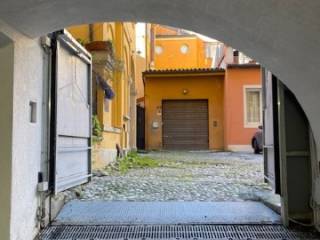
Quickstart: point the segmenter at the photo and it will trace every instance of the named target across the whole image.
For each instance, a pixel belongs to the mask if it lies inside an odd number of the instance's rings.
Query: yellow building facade
[[[105,166],[116,158],[118,153],[117,146],[124,150],[136,149],[136,137],[135,133],[136,123],[136,87],[135,80],[136,76],[135,23],[129,23],[115,22],[113,23],[100,23],[70,27],[68,31],[91,52],[93,60],[93,85],[94,91],[93,95],[94,115],[96,115],[102,127],[102,140],[95,145],[93,160],[93,168],[100,168]],[[108,86],[112,91],[114,96],[110,100],[106,95],[105,89],[101,88],[101,83]]]

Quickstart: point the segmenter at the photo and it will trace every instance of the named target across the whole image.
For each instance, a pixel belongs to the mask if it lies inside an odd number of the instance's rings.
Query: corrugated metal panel
[[[163,149],[184,150],[192,150],[209,149],[208,119],[208,100],[164,100],[162,104],[163,112]]]
[[[65,34],[58,35],[56,46],[56,143],[55,166],[55,178],[54,187],[56,193],[88,181],[90,176],[91,148],[91,60],[87,52],[78,45],[72,37]]]

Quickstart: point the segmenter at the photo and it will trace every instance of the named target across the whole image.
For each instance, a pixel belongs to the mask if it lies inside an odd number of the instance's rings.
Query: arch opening
[[[30,36],[38,36],[72,25],[105,21],[129,21],[154,22],[189,29],[220,40],[245,52],[264,65],[280,78],[295,94],[306,112],[312,126],[317,126],[318,118],[313,114],[316,109],[313,105],[314,98],[305,98],[305,92],[314,94],[313,86],[317,86],[313,76],[317,76],[318,63],[318,54],[315,50],[319,44],[319,38],[314,38],[313,26],[317,17],[318,2],[314,1],[304,4],[296,2],[289,6],[285,3],[276,3],[268,2],[247,4],[239,3],[224,3],[205,1],[196,4],[192,1],[178,1],[174,4],[170,1],[146,1],[134,3],[124,0],[120,2],[96,0],[89,5],[85,2],[51,3],[36,3],[2,2],[1,7],[1,15],[4,21]],[[309,56],[309,65],[304,65],[301,56]],[[307,79],[310,84],[301,88],[301,79]],[[318,128],[312,127],[317,140],[320,135]],[[304,72],[297,71],[302,65],[306,68]],[[279,13],[283,10],[287,11],[285,15]],[[298,8],[301,14],[295,13]],[[301,32],[298,38],[296,32]],[[52,12],[58,13],[53,17]],[[298,49],[296,52],[291,49]]]
[[[237,51],[233,51],[233,49],[231,49],[232,55],[232,61],[235,61],[236,57],[239,57]],[[191,52],[191,48],[188,44],[188,49],[181,52],[181,48],[180,51],[183,55],[186,55],[190,50]],[[162,116],[164,109],[157,108],[157,114],[160,116]],[[247,94],[247,90],[244,85],[243,87],[242,85],[241,90],[244,91],[244,94]],[[257,87],[256,86],[249,89],[248,94],[252,92],[252,90],[256,90]],[[253,65],[258,65],[257,63],[253,62],[252,63],[249,67],[257,68]],[[162,52],[154,53],[159,55],[163,54],[166,49],[165,48]],[[158,128],[154,122],[152,122],[152,128]],[[125,136],[124,139],[125,142],[128,143],[128,136]],[[219,125],[220,124],[215,121],[213,121],[214,126],[215,125]],[[129,51],[125,51],[126,53],[125,55],[124,53],[124,58],[127,59],[127,52]],[[183,89],[187,92],[182,94],[188,94],[189,89]],[[167,99],[163,98],[166,99],[162,101],[162,107]],[[260,94],[259,98],[263,99],[262,98],[262,94],[260,90]],[[157,68],[157,65],[152,66],[152,64],[149,66],[156,68]],[[262,114],[260,114],[260,119],[262,122]],[[182,46],[184,46],[187,44],[183,43]],[[208,115],[212,114],[213,113],[208,113]],[[234,64],[234,62],[232,62],[231,65]],[[232,66],[232,67],[236,68],[236,66]],[[180,68],[184,69],[184,67],[180,67]],[[127,68],[128,72],[130,68]],[[260,107],[261,109],[262,107],[262,103]],[[180,60],[180,64],[182,63]],[[212,67],[211,64],[210,67]],[[126,68],[123,69],[126,70]],[[261,73],[260,73],[261,75],[263,74]],[[127,91],[129,89],[125,90]],[[153,147],[149,148],[152,149],[152,148]],[[238,58],[237,61],[239,60]],[[125,47],[124,49],[126,49]],[[124,92],[126,93],[128,92]],[[212,101],[211,99],[210,101]],[[154,127],[153,125],[154,123]],[[158,141],[157,139],[156,141]],[[205,64],[204,65],[205,67]],[[252,86],[252,83],[251,84]],[[241,100],[242,102],[242,99]],[[127,109],[128,111],[128,108]]]

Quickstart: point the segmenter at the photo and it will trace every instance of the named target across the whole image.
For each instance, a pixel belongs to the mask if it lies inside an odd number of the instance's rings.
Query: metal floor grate
[[[258,239],[284,239],[288,240],[293,239],[320,239],[320,237],[314,233],[307,233],[296,230],[290,230],[280,225],[145,225],[135,226],[113,225],[106,226],[50,226],[41,233],[40,240],[93,240],[116,239],[182,239],[226,239],[230,240],[241,239],[251,240]]]

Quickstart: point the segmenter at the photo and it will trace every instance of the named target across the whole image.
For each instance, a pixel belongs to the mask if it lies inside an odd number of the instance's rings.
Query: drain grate
[[[226,239],[230,240],[237,239],[288,239],[320,239],[315,233],[307,233],[295,230],[290,230],[280,225],[145,225],[137,226],[110,225],[106,226],[50,226],[41,233],[40,240],[93,240],[116,239]]]

